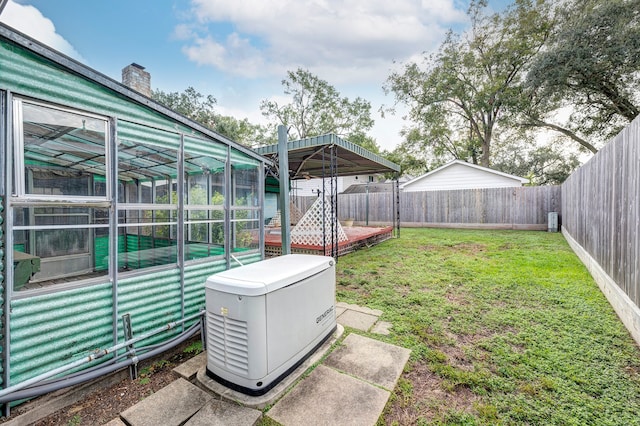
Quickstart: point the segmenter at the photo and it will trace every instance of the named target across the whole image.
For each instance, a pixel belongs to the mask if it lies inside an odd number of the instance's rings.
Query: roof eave
[[[88,79],[153,110],[165,116],[244,153],[262,162],[271,162],[271,160],[260,155],[250,148],[244,146],[204,126],[149,98],[113,79],[75,60],[0,22],[0,36],[19,46],[31,51],[44,58],[84,78]]]

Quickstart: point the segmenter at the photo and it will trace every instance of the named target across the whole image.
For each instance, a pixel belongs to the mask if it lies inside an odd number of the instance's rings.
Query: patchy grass
[[[392,333],[386,340],[412,350],[412,357],[380,421],[384,424],[576,424],[629,425],[640,424],[640,351],[584,267],[560,235],[542,232],[403,229],[400,238],[341,257],[338,263],[337,300],[384,310],[383,320],[393,323]]]

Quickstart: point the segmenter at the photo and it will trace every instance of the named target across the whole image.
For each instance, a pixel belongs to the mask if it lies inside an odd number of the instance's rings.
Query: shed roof
[[[394,172],[400,172],[400,166],[382,157],[355,144],[340,138],[333,133],[319,136],[288,142],[288,154],[290,174],[290,179],[303,179],[311,177],[321,177],[329,175],[329,151],[325,149],[333,145],[336,149],[337,163],[337,176],[351,176],[355,175]],[[278,144],[255,148],[256,152],[268,157],[276,157],[278,150]]]
[[[506,178],[514,180],[522,184],[529,183],[529,179],[524,178],[514,175],[509,174],[485,167],[470,163],[460,160],[454,160],[446,164],[427,173],[417,177],[405,183],[400,185],[401,189],[412,184],[416,182],[427,178],[437,173],[442,171],[455,165],[460,165],[492,174]]]
[[[113,79],[79,62],[0,22],[0,39],[6,40],[50,61],[59,67],[90,81],[98,84],[133,102],[143,105],[150,109],[215,140],[230,146],[251,157],[265,162],[265,158],[254,151],[208,128],[149,98]]]
[[[394,182],[377,182],[373,183],[357,184],[352,184],[341,193],[345,194],[350,194],[373,193],[380,193],[393,192]]]

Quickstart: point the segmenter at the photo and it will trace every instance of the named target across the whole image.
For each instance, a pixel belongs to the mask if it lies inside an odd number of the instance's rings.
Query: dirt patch
[[[447,291],[444,296],[449,303],[462,307],[468,305],[469,303],[467,299],[465,294],[460,293],[457,289],[450,287]]]
[[[124,379],[110,386],[102,388],[89,394],[81,400],[39,420],[34,424],[40,426],[71,425],[77,426],[86,425],[101,425],[108,422],[117,417],[123,411],[167,385],[179,377],[172,369],[197,354],[191,350],[194,343],[200,340],[198,336],[176,347],[157,357],[141,362],[138,366],[138,372],[139,376],[136,380]],[[11,415],[9,419],[1,418],[0,423],[10,420],[38,406],[44,396],[30,401],[12,409]]]
[[[361,279],[357,279],[352,276],[342,277],[338,280],[336,287],[336,292],[341,290],[353,292],[360,296],[369,297],[370,293],[366,287],[366,282]]]
[[[414,365],[411,371],[403,375],[402,379],[410,385],[403,387],[412,389],[408,391],[398,390],[398,395],[387,409],[384,416],[384,424],[394,424],[407,425],[434,421],[443,418],[447,411],[452,411],[474,413],[474,404],[479,400],[478,396],[472,393],[468,388],[459,386],[452,390],[446,390],[442,385],[442,379],[429,370],[427,365],[418,363]]]
[[[471,243],[460,243],[448,246],[452,250],[458,252],[463,252],[473,254],[478,254],[487,251],[487,246],[483,244]]]

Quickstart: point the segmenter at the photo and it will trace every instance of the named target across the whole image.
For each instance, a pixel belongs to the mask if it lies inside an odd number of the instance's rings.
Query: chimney
[[[151,97],[150,73],[144,71],[144,67],[135,63],[133,63],[122,69],[122,83],[132,89],[148,97]]]

